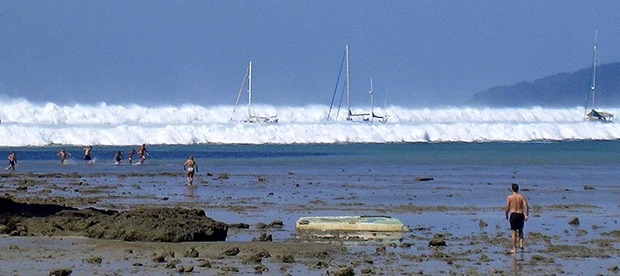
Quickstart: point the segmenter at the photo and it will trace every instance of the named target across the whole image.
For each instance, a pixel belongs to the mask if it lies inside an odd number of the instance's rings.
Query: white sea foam
[[[412,108],[393,106],[385,108],[375,108],[375,114],[389,114],[388,123],[347,122],[344,118],[346,114],[343,109],[336,118],[336,109],[332,110],[331,121],[326,120],[329,107],[324,105],[313,105],[297,107],[279,107],[260,105],[252,107],[257,116],[278,115],[279,124],[256,124],[240,123],[247,115],[247,107],[238,107],[233,115],[234,106],[198,106],[194,105],[147,107],[132,104],[126,106],[101,104],[64,106],[53,103],[36,104],[23,100],[3,100],[0,104],[0,146],[41,146],[53,144],[74,145],[132,145],[145,143],[152,144],[189,144],[208,143],[231,144],[257,144],[266,143],[281,144],[304,143],[388,143],[411,142],[456,142],[570,140],[611,140],[620,139],[620,123],[603,124],[583,122],[584,109],[579,107],[561,109],[531,108],[478,108],[468,107]],[[620,108],[605,109],[615,114],[620,114]],[[367,109],[357,108],[353,112],[367,112]]]

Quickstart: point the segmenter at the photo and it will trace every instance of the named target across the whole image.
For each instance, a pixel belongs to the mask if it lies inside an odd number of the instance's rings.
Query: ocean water
[[[350,189],[368,198],[362,200],[372,205],[387,203],[394,205],[434,206],[438,204],[449,206],[466,206],[476,193],[485,194],[487,189],[498,194],[494,199],[476,202],[476,206],[481,208],[503,206],[503,194],[511,182],[517,183],[540,192],[532,200],[538,204],[550,205],[567,203],[566,197],[557,191],[582,191],[584,186],[596,186],[597,191],[608,189],[612,191],[590,199],[587,192],[571,194],[577,203],[602,205],[610,210],[617,207],[618,189],[620,182],[620,141],[564,141],[558,142],[420,143],[399,143],[385,144],[373,143],[285,145],[147,145],[149,156],[144,165],[129,165],[126,159],[117,166],[112,159],[116,151],[126,153],[135,147],[123,146],[93,146],[94,165],[84,165],[82,147],[62,146],[0,148],[0,153],[8,155],[9,151],[15,151],[18,158],[17,173],[49,174],[54,173],[77,173],[84,176],[93,175],[93,181],[105,185],[106,181],[121,182],[118,188],[109,193],[120,195],[140,182],[162,183],[161,186],[149,186],[133,193],[143,193],[156,198],[178,195],[165,204],[186,203],[213,198],[212,189],[218,187],[218,194],[234,198],[253,197],[266,194],[269,189],[280,190],[280,185],[291,194],[305,189],[287,185],[310,183],[303,195],[320,199],[322,191],[338,194],[332,197],[347,197],[346,191],[334,191],[333,187],[352,185]],[[399,189],[409,189],[416,178],[432,177],[433,188],[460,191],[464,196],[446,198],[444,193],[432,194],[417,198],[412,203],[412,197],[397,193]],[[186,197],[183,163],[189,155],[195,156],[199,169],[196,179],[210,188],[192,190],[192,197]],[[56,154],[62,147],[70,153],[69,164],[62,166]],[[232,187],[215,180],[219,174],[230,174]],[[256,185],[256,179],[261,176],[269,177],[271,185]],[[291,199],[291,205],[300,204],[301,198]],[[130,205],[135,203],[129,197],[127,202],[116,202]],[[129,174],[137,177],[125,179]],[[215,182],[221,186],[210,186]],[[272,204],[283,204],[275,200]]]
[[[310,169],[316,164],[319,171],[334,166],[372,167],[379,166],[384,171],[398,173],[410,166],[415,166],[429,170],[442,167],[483,167],[487,168],[548,167],[558,168],[563,167],[612,167],[620,165],[620,141],[595,141],[501,142],[470,143],[460,142],[434,143],[346,143],[324,144],[242,144],[236,145],[214,144],[179,145],[147,145],[148,159],[140,169],[149,172],[164,172],[170,164],[181,163],[190,155],[213,166],[220,165],[224,167],[262,167],[265,163],[272,170],[297,168]],[[83,146],[65,145],[47,145],[49,146],[0,147],[0,151],[8,155],[11,150],[17,153],[19,169],[38,173],[46,173],[58,170],[60,163],[57,154],[63,148],[69,153],[69,166],[60,166],[75,169],[83,169]],[[126,171],[136,170],[136,167],[127,167],[127,153],[137,146],[94,146],[92,153],[96,163],[85,168],[93,167],[101,170]],[[119,166],[112,159],[117,151],[121,152],[125,159]],[[134,154],[134,164],[139,159]]]

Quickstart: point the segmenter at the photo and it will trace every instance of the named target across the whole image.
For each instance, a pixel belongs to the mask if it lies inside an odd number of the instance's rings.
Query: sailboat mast
[[[346,86],[347,106],[347,120],[351,120],[350,98],[350,80],[349,61],[349,46],[347,43],[345,48],[346,64]]]
[[[370,120],[373,121],[374,121],[374,103],[373,86],[373,80],[371,77],[370,82],[370,91],[369,91],[371,102],[371,111]]]
[[[593,64],[591,92],[591,101],[592,109],[594,109],[595,104],[595,100],[596,80],[597,63],[598,55],[597,57],[598,39],[598,28],[596,28],[595,33],[595,42],[593,48]]]
[[[248,118],[251,118],[252,116],[251,108],[252,102],[252,61],[249,62],[248,71],[248,83],[249,81],[248,88]]]

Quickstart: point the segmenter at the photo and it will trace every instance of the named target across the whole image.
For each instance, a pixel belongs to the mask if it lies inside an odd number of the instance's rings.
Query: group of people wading
[[[143,144],[136,149],[133,149],[127,153],[127,159],[130,166],[133,162],[134,154],[140,158],[137,164],[143,164],[149,154],[145,144]],[[183,168],[187,175],[187,185],[193,185],[193,178],[198,168],[193,156],[189,156],[187,160],[184,163]],[[85,165],[90,165],[95,163],[95,159],[92,154],[93,146],[88,146],[83,148]],[[14,171],[16,167],[17,161],[16,153],[13,150],[7,157],[10,165],[4,170],[9,170]],[[72,155],[63,148],[56,154],[60,159],[61,165],[68,165],[68,158]],[[121,151],[117,151],[113,158],[116,166],[122,163],[124,158]]]
[[[133,149],[127,153],[127,157],[129,164],[133,164],[133,156],[137,154],[139,157],[139,162],[136,164],[143,164],[149,154],[146,148],[146,144],[143,144],[136,149]],[[95,159],[93,157],[92,152],[93,146],[88,146],[83,149],[84,155],[85,165],[90,165],[95,163]],[[56,154],[60,159],[61,165],[68,165],[68,158],[72,155],[63,148]],[[124,158],[121,151],[117,151],[114,156],[113,159],[116,165],[121,164]]]

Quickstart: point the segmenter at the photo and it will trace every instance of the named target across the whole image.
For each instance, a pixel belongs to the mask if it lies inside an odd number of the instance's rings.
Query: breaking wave
[[[111,105],[105,104],[64,106],[53,103],[37,104],[20,99],[16,100],[3,100],[0,104],[0,146],[42,146],[55,144],[68,145],[132,145],[145,143],[150,144],[265,144],[332,143],[391,143],[414,142],[514,142],[580,140],[620,140],[620,123],[595,123],[583,121],[584,107],[548,109],[540,107],[524,108],[482,108],[466,107],[410,108],[394,106],[375,108],[375,114],[388,114],[387,123],[349,122],[345,120],[346,113],[342,109],[336,117],[336,110],[332,110],[331,120],[327,120],[329,107],[324,105],[292,106],[279,106],[257,105],[252,107],[258,116],[278,116],[279,124],[254,124],[241,122],[248,114],[248,107],[191,105],[150,107],[135,105]],[[620,115],[618,107],[605,110]],[[353,113],[368,112],[362,108],[354,108]]]

